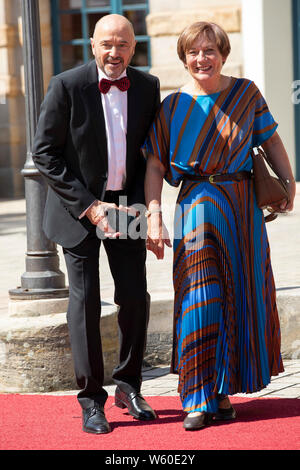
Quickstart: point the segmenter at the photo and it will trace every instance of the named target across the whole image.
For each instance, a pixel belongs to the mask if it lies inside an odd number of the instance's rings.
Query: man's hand
[[[122,232],[116,232],[110,225],[108,219],[108,211],[112,210],[125,212],[130,215],[136,216],[137,212],[134,208],[122,206],[122,205],[118,206],[114,203],[109,203],[96,200],[89,208],[85,214],[93,225],[97,225],[104,233],[107,238],[116,238],[120,236]]]

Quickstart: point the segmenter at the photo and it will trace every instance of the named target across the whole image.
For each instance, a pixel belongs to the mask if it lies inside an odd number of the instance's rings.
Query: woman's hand
[[[152,252],[156,255],[157,259],[164,259],[164,245],[165,245],[171,248],[172,246],[169,236],[168,231],[163,222],[161,212],[156,212],[149,215],[147,221],[148,225],[146,245],[147,249]]]
[[[146,246],[149,251],[151,251],[156,255],[157,259],[163,259],[164,255],[164,244],[171,248],[172,244],[171,244],[168,232],[162,220],[161,205],[161,195],[163,183],[163,178],[165,173],[165,169],[159,159],[150,154],[149,153],[147,160],[147,166],[145,180],[145,196],[146,202],[149,212],[147,219],[147,235]]]
[[[284,199],[277,204],[275,205],[270,205],[270,208],[266,208],[271,212],[282,213],[288,212],[293,210],[295,194],[296,194],[296,185],[295,181],[291,181],[285,185],[288,195],[288,200]]]
[[[286,184],[286,188],[288,193],[289,199],[289,201],[285,201],[280,204],[280,210],[285,212],[287,211],[291,211],[293,210],[295,194],[296,194],[296,184],[294,180],[293,180]]]

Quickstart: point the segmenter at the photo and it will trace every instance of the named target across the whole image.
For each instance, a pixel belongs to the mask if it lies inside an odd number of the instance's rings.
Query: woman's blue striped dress
[[[252,167],[251,149],[262,144],[275,132],[277,126],[264,99],[255,84],[249,80],[232,78],[230,87],[219,93],[202,96],[193,96],[179,91],[166,97],[154,122],[145,144],[145,149],[159,159],[165,167],[165,179],[173,186],[181,185],[175,211],[174,234],[174,264],[173,275],[175,295],[173,357],[171,370],[179,375],[179,392],[185,412],[203,411],[216,412],[218,407],[217,394],[249,393],[259,391],[270,382],[270,377],[283,371],[280,349],[280,328],[276,304],[275,288],[270,259],[270,250],[262,211],[257,206],[252,180],[216,183],[193,181],[189,180],[189,175],[207,175],[250,171]]]

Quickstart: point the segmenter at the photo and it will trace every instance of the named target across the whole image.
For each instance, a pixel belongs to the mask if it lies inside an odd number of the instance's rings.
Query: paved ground
[[[285,371],[272,379],[271,383],[263,390],[257,393],[249,395],[239,394],[238,396],[249,396],[253,397],[268,396],[291,398],[300,398],[300,360],[288,360],[284,362]],[[144,379],[142,390],[143,395],[177,395],[177,376],[173,374],[169,374],[169,370],[166,366],[161,368],[155,368],[145,371],[143,375]],[[111,395],[114,390],[114,386],[110,386],[108,391]]]
[[[284,365],[285,371],[272,379],[271,383],[266,388],[259,392],[251,394],[239,394],[235,396],[246,396],[252,398],[266,396],[288,398],[300,398],[300,360],[285,360]],[[178,396],[177,389],[178,376],[174,374],[169,374],[169,367],[163,366],[144,369],[143,374],[142,394],[145,396]],[[74,390],[67,392],[65,391],[48,393],[48,395],[76,395],[79,391]],[[109,385],[105,387],[109,395],[114,395],[116,385]]]

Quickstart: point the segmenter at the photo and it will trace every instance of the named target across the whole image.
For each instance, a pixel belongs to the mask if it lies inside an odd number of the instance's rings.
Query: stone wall
[[[170,365],[172,354],[173,330],[173,295],[157,300],[151,299],[150,316],[147,338],[147,344],[144,359],[144,365],[147,366],[166,365]]]
[[[69,336],[65,313],[44,314],[42,310],[26,311],[23,316],[12,313],[9,317],[0,317],[0,393],[16,392],[23,393],[60,391],[65,390],[73,390],[77,388],[73,370],[73,364],[69,340]],[[144,358],[144,366],[169,366],[171,362],[173,331],[173,297],[171,293],[170,295],[159,300],[152,300],[147,339],[147,345]],[[291,292],[278,292],[277,301],[281,327],[282,346],[281,351],[284,359],[300,359],[300,350],[299,331],[300,327],[299,314],[299,289]],[[118,362],[119,346],[117,319],[117,309],[115,305],[108,304],[102,306],[101,325],[101,331],[105,372],[104,377],[104,384],[112,384],[112,371]]]
[[[47,314],[40,300],[34,308],[30,307],[21,315],[11,311],[9,315],[0,316],[0,393],[18,392],[22,393],[31,392],[36,393],[77,389],[73,366],[66,315],[63,306],[67,306],[68,298],[58,306],[56,313]],[[101,324],[101,331],[105,372],[104,373],[104,384],[111,383],[112,372],[118,363],[119,349],[117,318],[117,309],[115,305],[106,304],[102,306]]]
[[[159,300],[151,303],[151,312],[149,325],[148,329],[147,344],[144,361],[146,366],[165,365],[170,365],[172,353],[173,329],[173,300],[171,297]],[[299,304],[300,288],[293,290],[282,290],[277,291],[277,304],[281,330],[281,351],[283,359],[300,359],[300,331]]]
[[[189,76],[179,59],[176,52],[178,36],[186,26],[196,21],[211,21],[220,24],[227,32],[231,41],[232,51],[223,69],[225,74],[232,75],[238,77],[242,76],[242,48],[241,25],[241,10],[239,1],[232,1],[229,7],[228,2],[220,0],[216,1],[194,0],[180,1],[180,0],[160,2],[156,0],[150,0],[150,13],[147,18],[147,29],[148,33],[151,37],[151,56],[152,64],[151,73],[159,77],[161,82],[162,96],[164,97],[173,90],[181,86],[188,80]]]

